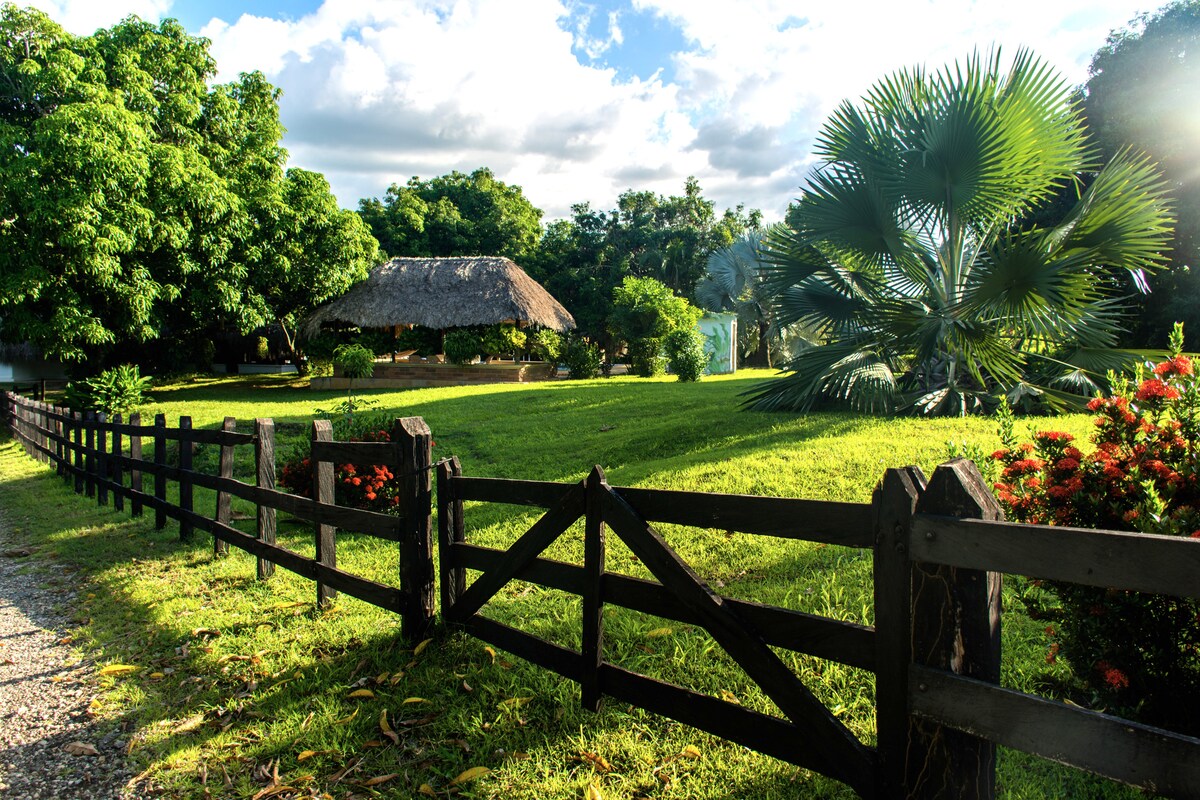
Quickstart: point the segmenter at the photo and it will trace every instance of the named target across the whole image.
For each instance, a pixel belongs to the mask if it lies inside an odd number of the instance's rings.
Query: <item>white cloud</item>
[[[17,5],[26,5],[43,11],[69,32],[79,35],[89,35],[100,28],[110,27],[132,13],[144,19],[158,21],[171,6],[172,0],[19,0]]]
[[[1142,0],[908,0],[904,2],[745,0],[735,4],[671,0],[525,0],[326,0],[314,13],[284,20],[246,14],[234,19],[213,19],[197,33],[210,38],[222,81],[257,68],[284,91],[281,111],[293,164],[325,173],[344,206],[383,193],[390,182],[488,166],[553,217],[569,214],[570,205],[584,200],[606,209],[628,187],[678,194],[687,175],[697,174],[707,196],[723,207],[742,202],[778,217],[803,181],[814,135],[830,111],[843,99],[857,99],[879,78],[902,67],[924,64],[933,69],[997,43],[1009,54],[1029,45],[1074,84],[1085,80],[1088,60],[1112,28],[1124,25],[1143,7]],[[170,12],[171,0],[38,0],[37,4],[76,32],[112,24],[130,12],[155,20]],[[686,44],[679,52],[661,54],[664,69],[643,80],[591,62],[620,65],[629,48],[653,45],[653,36],[631,36],[634,26],[649,24],[648,14],[680,32]]]

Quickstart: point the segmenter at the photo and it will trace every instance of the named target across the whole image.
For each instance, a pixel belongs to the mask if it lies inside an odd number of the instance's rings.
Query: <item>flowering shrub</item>
[[[398,480],[389,467],[377,465],[334,464],[334,501],[337,505],[381,512],[397,512],[400,504],[400,486]],[[299,496],[312,497],[313,479],[313,468],[311,459],[299,452],[283,466],[279,482],[282,487]],[[390,433],[381,428],[359,432],[348,437],[346,441],[383,442],[390,441]]]
[[[1134,382],[1115,380],[1113,396],[1094,398],[1087,407],[1096,414],[1093,451],[1085,455],[1074,443],[1072,435],[1054,431],[1037,433],[1032,443],[1016,444],[1010,418],[1001,420],[1001,436],[1005,446],[991,455],[1002,469],[995,490],[1010,519],[1032,523],[1114,529],[1200,538],[1200,470],[1196,464],[1200,439],[1200,381],[1191,360],[1182,354],[1182,327],[1178,325],[1171,337],[1170,358],[1155,366],[1149,376],[1140,370]],[[1050,662],[1063,654],[1094,694],[1096,702],[1117,713],[1194,734],[1200,733],[1200,601],[1068,584],[1047,583],[1062,602],[1063,616],[1058,630],[1051,629]]]

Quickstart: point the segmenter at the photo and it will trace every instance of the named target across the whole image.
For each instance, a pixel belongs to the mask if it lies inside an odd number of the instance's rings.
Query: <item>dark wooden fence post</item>
[[[194,526],[186,514],[193,511],[193,484],[190,478],[185,474],[181,474],[179,482],[179,507],[182,512],[179,524],[179,535],[181,541],[190,541],[194,533]],[[179,469],[183,472],[192,470],[193,462],[194,442],[191,438],[192,420],[190,416],[181,416],[179,420]]]
[[[86,441],[85,460],[86,485],[84,494],[90,498],[96,496],[95,471],[95,459],[96,429],[95,423],[96,415],[94,411],[86,411],[84,420]]]
[[[130,469],[131,509],[131,515],[135,517],[143,516],[143,504],[139,493],[143,491],[142,471],[136,467]],[[138,433],[130,433],[129,458],[135,462],[142,460],[142,436]],[[136,428],[141,426],[141,417],[139,412],[130,415],[129,421],[130,425]]]
[[[234,455],[234,445],[230,443],[222,443],[220,448],[219,465],[219,477],[223,479],[232,479],[233,475]],[[227,492],[219,491],[216,500],[216,521],[221,524],[229,525],[232,518],[231,495]],[[229,544],[214,535],[214,555],[227,555],[229,551]],[[222,431],[233,433],[236,429],[236,419],[232,417],[225,417],[222,426]]]
[[[908,748],[908,670],[911,659],[910,631],[911,567],[908,556],[908,541],[914,511],[927,482],[919,467],[888,469],[874,492],[875,534],[873,577],[876,641],[877,768],[876,795],[881,798],[904,798],[906,752]]]
[[[64,460],[66,456],[67,449],[64,441],[65,426],[62,417],[64,413],[64,408],[57,406],[52,408],[56,418],[53,422],[53,427],[55,439],[54,447],[56,467],[56,475],[63,476],[67,475],[67,470]]]
[[[72,414],[74,450],[73,458],[74,466],[74,492],[81,495],[84,491],[84,477],[85,473],[84,462],[85,456],[84,445],[84,428],[83,415],[77,411]]]
[[[318,461],[313,454],[311,460],[313,471],[313,498],[316,502],[332,506],[334,502],[334,464],[329,461]],[[318,520],[315,524],[315,560],[320,564],[330,567],[336,567],[336,528],[332,525],[323,523]],[[330,420],[315,420],[312,427],[312,442],[325,442],[332,441],[332,426]],[[336,590],[322,583],[318,574],[317,581],[317,606],[321,609],[328,607],[337,596]]]
[[[123,418],[121,414],[116,414],[113,419],[112,448],[111,452],[114,458],[110,460],[112,480],[115,485],[113,493],[114,509],[119,512],[124,511],[124,501],[125,497],[124,484],[124,471],[120,460],[123,455],[122,435],[120,429]]]
[[[466,571],[457,566],[454,559],[454,545],[465,541],[465,528],[462,501],[457,498],[452,479],[462,475],[462,469],[456,456],[439,463],[437,477],[440,582],[442,619],[446,621],[448,612],[466,589]]]
[[[99,412],[95,415],[96,447],[95,475],[97,486],[96,496],[98,505],[108,505],[108,463],[107,452],[108,448],[107,437],[107,413]]]
[[[605,475],[601,467],[597,464],[586,479],[584,563],[584,580],[582,596],[582,647],[581,702],[584,709],[598,712],[601,698],[600,683],[600,667],[603,660],[603,576],[605,569],[605,534],[603,518],[603,501],[607,486]]]
[[[154,445],[154,462],[155,466],[154,477],[155,517],[155,529],[164,529],[166,522],[166,476],[164,470],[167,464],[166,441],[166,421],[165,414],[157,414],[155,418]]]
[[[275,455],[275,427],[272,419],[259,418],[255,420],[255,444],[256,484],[257,488],[274,490],[276,486]],[[274,545],[276,541],[276,508],[259,503],[257,507],[257,519],[256,538],[264,543]],[[261,557],[257,561],[257,578],[264,581],[274,573],[274,563]]]
[[[993,683],[1000,683],[1000,574],[914,562],[912,576],[912,662]],[[914,716],[909,723],[908,797],[924,800],[990,800],[995,797],[996,748],[992,742]],[[972,461],[957,459],[937,467],[917,505],[916,513],[993,520],[1004,518],[999,505]],[[925,691],[925,686],[910,681],[909,693]]]
[[[428,633],[434,621],[435,607],[435,568],[433,559],[432,512],[432,435],[426,422],[420,416],[395,419],[391,435],[400,456],[397,469],[400,486],[401,508],[403,514],[400,545],[400,584],[404,599],[401,615],[401,635],[411,641],[419,640]]]
[[[50,421],[48,417],[49,407],[44,401],[44,394],[37,407],[37,419],[38,423],[37,438],[40,446],[39,451],[39,459],[42,463],[47,464],[51,461],[51,455],[46,451],[50,449],[50,441],[49,437]]]

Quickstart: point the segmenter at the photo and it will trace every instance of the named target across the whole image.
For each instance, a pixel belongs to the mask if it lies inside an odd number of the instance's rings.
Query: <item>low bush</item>
[[[67,386],[64,397],[64,404],[75,410],[95,410],[109,415],[128,412],[152,399],[145,394],[151,385],[151,379],[141,375],[137,365],[124,364],[107,370],[92,378],[72,382]]]
[[[700,380],[709,360],[705,348],[705,337],[697,328],[675,330],[664,339],[664,346],[671,371],[682,381],[695,382]]]
[[[656,338],[647,338],[633,341],[628,344],[628,349],[630,361],[630,373],[640,377],[653,377],[663,374],[666,369],[667,361],[662,352],[662,339]]]
[[[562,359],[568,370],[568,374],[571,379],[589,379],[599,376],[601,364],[601,355],[598,347],[581,338],[571,337],[564,348]]]
[[[563,350],[563,338],[555,331],[543,327],[527,337],[527,344],[532,354],[537,358],[552,364],[557,362]]]
[[[1068,433],[1050,431],[1037,433],[1032,443],[1017,443],[1010,420],[1002,425],[1003,448],[992,455],[1003,469],[994,488],[1010,519],[1024,522],[1115,529],[1200,538],[1200,384],[1192,361],[1182,354],[1182,328],[1178,325],[1171,339],[1170,358],[1154,367],[1149,377],[1140,370],[1134,382],[1114,380],[1114,394],[1093,399],[1087,407],[1095,413],[1094,451],[1085,456]],[[1200,733],[1200,601],[1064,583],[1046,583],[1063,604],[1059,627],[1047,629],[1053,639],[1048,661],[1063,655],[1092,694],[1095,704],[1126,716],[1195,735]]]
[[[470,330],[461,328],[450,331],[445,334],[443,346],[447,360],[454,364],[465,365],[471,363],[483,350],[482,343],[478,334]]]

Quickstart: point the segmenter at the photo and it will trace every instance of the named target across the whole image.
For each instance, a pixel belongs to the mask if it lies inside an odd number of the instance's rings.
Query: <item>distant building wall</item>
[[[44,379],[62,379],[67,377],[64,365],[60,363],[37,360],[16,360],[12,361],[0,361],[0,383],[8,383]]]
[[[705,349],[709,356],[709,362],[707,370],[708,374],[733,374],[737,368],[737,313],[714,313],[703,316],[698,324],[699,329],[706,339]]]

